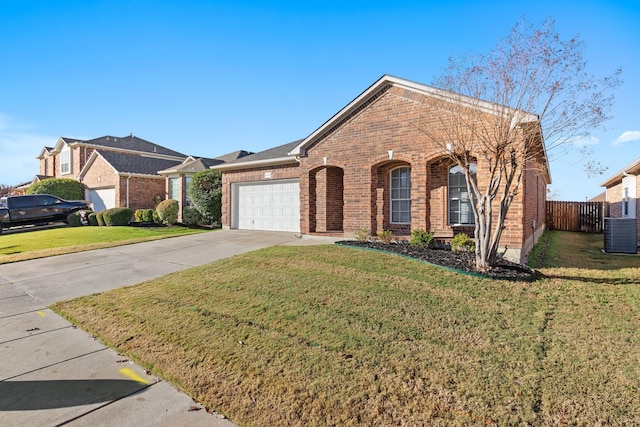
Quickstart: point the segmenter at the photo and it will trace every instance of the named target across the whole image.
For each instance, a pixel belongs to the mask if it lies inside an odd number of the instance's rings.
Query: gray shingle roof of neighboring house
[[[116,137],[109,135],[89,140],[82,140],[67,138],[62,138],[69,144],[84,144],[92,146],[102,147],[121,150],[133,151],[185,158],[187,157],[187,155],[167,148],[137,137],[133,135],[129,135],[124,137]]]
[[[244,156],[233,161],[230,161],[226,164],[238,164],[242,163],[282,158],[288,157],[288,153],[300,143],[303,140],[301,139],[262,151],[248,155]]]
[[[126,173],[158,176],[158,171],[174,167],[180,164],[180,161],[156,158],[107,150],[96,150],[100,155],[120,173]]]
[[[167,174],[185,172],[197,172],[238,159],[248,155],[253,154],[244,150],[238,150],[238,151],[214,158],[191,158],[184,161],[183,163],[165,170],[158,171],[161,174]]]
[[[62,137],[60,138],[65,141],[68,144],[80,142],[82,142],[84,141],[76,138]],[[52,151],[55,148],[51,148]]]
[[[209,159],[217,162],[214,164],[216,164],[220,163],[216,161],[221,161],[225,163],[231,162],[244,157],[255,154],[255,153],[244,150],[239,150],[220,156],[219,156],[214,159]]]

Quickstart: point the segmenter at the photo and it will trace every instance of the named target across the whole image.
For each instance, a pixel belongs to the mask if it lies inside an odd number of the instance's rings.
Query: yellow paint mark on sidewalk
[[[149,382],[135,373],[134,371],[129,368],[121,368],[119,372],[125,376],[137,382],[144,384],[148,384]]]
[[[39,310],[38,312],[37,310],[37,314],[42,317],[45,317],[46,315],[43,311]]]

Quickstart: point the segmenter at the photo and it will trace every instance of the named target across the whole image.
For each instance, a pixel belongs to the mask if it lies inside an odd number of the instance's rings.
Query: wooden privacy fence
[[[582,232],[599,233],[603,231],[604,216],[608,216],[608,202],[576,202],[554,201],[546,201],[546,227],[551,230],[576,231]]]

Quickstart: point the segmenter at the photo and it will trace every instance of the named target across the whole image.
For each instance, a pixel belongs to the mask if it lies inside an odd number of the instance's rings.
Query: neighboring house
[[[158,171],[159,174],[166,178],[166,187],[167,199],[173,199],[179,201],[179,216],[178,220],[182,222],[182,215],[183,209],[191,204],[187,191],[192,178],[195,173],[212,168],[224,163],[234,161],[253,153],[241,150],[215,158],[195,158],[191,156],[187,157],[183,162],[177,165],[173,165],[170,168]]]
[[[640,159],[639,157],[600,185],[606,189],[606,200],[609,204],[609,216],[615,218],[636,218],[637,237],[640,242]]]
[[[134,210],[138,209],[153,208],[158,200],[174,199],[180,202],[179,221],[182,217],[182,209],[188,205],[187,188],[194,173],[229,161],[233,161],[252,153],[240,150],[217,158],[200,158],[189,156],[132,135],[124,137],[104,136],[96,139],[84,140],[60,137],[55,147],[44,147],[38,157],[40,161],[40,172],[31,183],[23,184],[17,191],[25,191],[33,183],[49,178],[69,178],[78,180],[85,185],[85,198],[93,204],[94,210],[99,211],[115,207],[128,207]]]
[[[456,233],[465,232],[472,235],[475,224],[463,175],[442,150],[434,146],[416,125],[423,124],[431,112],[427,106],[435,99],[451,99],[447,92],[424,85],[390,76],[384,76],[376,82],[306,138],[216,166],[223,174],[222,224],[225,228],[293,231],[305,234],[327,234],[350,237],[359,229],[368,229],[373,235],[382,230],[390,230],[398,236],[407,236],[415,229],[433,230],[437,239],[449,241]],[[522,261],[544,230],[546,187],[550,182],[545,155],[525,171],[520,189],[512,204],[501,243],[508,258]],[[480,181],[485,167],[482,156],[478,156],[476,172]],[[526,142],[543,145],[541,136],[537,140]],[[537,116],[527,115],[538,126]]]
[[[186,159],[186,155],[132,135],[123,137],[104,136],[96,139],[84,140],[60,137],[55,147],[44,147],[39,156],[40,164],[40,173],[34,181],[49,178],[68,178],[80,180],[85,185],[85,198],[94,204],[94,209],[98,211],[114,207],[129,207],[134,210],[141,208],[153,208],[155,198],[165,199],[166,193],[166,179],[157,172],[180,164]]]

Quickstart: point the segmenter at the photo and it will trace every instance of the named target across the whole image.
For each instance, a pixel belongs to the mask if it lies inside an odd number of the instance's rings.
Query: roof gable
[[[64,145],[92,147],[98,149],[118,151],[127,153],[146,154],[161,158],[183,160],[187,155],[167,148],[135,136],[131,134],[124,137],[115,137],[110,135],[88,140],[84,140],[62,137],[59,138],[53,152],[57,153],[61,151]]]
[[[107,150],[95,150],[91,155],[86,164],[79,175],[80,179],[84,176],[98,157],[104,159],[113,169],[116,174],[125,174],[155,176],[160,176],[158,171],[170,168],[180,164],[180,161],[133,154]]]
[[[304,156],[306,149],[339,127],[345,122],[368,106],[392,87],[397,87],[441,100],[469,106],[494,115],[506,107],[454,93],[426,85],[388,75],[384,75],[327,121],[292,149],[289,155]],[[516,112],[519,122],[538,122],[538,116],[523,111],[511,110]]]

